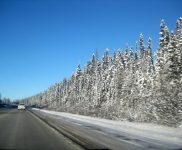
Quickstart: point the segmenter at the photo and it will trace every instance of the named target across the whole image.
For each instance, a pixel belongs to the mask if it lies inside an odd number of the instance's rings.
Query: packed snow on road
[[[164,145],[168,148],[174,149],[178,148],[182,148],[182,128],[176,128],[146,123],[138,123],[134,122],[120,121],[110,120],[98,118],[87,116],[85,116],[74,114],[62,112],[52,111],[34,108],[33,110],[37,110],[46,114],[47,116],[56,118],[57,120],[62,119],[66,119],[64,120],[68,121],[73,124],[81,126],[86,126],[92,128],[97,128],[100,133],[110,136],[113,138],[117,138],[117,140],[119,136],[123,137],[123,136],[128,138],[129,139],[139,139],[146,142],[159,145]]]

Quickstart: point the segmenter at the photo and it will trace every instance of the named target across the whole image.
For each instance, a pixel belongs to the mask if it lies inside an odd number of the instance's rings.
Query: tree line
[[[182,18],[177,19],[175,30],[170,32],[163,19],[160,24],[159,42],[155,58],[152,52],[152,39],[149,37],[147,45],[145,47],[143,35],[141,34],[138,42],[136,42],[135,48],[127,47],[121,51],[122,50],[115,51],[113,56],[109,56],[108,49],[105,50],[103,58],[99,59],[97,51],[87,63],[83,69],[78,65],[75,73],[70,78],[66,78],[62,81],[50,87],[45,91],[36,95],[21,100],[28,105],[61,111],[104,118],[119,120],[125,120],[141,122],[149,122],[171,126],[179,126],[182,122]]]

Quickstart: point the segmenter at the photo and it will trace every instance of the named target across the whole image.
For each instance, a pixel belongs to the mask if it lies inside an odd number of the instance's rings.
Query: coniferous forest
[[[45,91],[31,97],[26,98],[22,100],[25,104],[32,106],[60,111],[92,116],[116,120],[125,120],[139,122],[147,122],[177,127],[182,123],[182,18],[179,18],[176,23],[176,28],[170,32],[163,19],[160,24],[159,42],[157,50],[153,50],[151,49],[152,39],[148,37],[148,42],[144,43],[144,39],[142,34],[134,47],[127,47],[121,51],[119,50],[111,57],[108,53],[108,49],[105,50],[103,58],[99,59],[98,52],[96,51],[83,69],[78,65],[75,73],[70,78],[66,78],[59,83],[57,83]],[[153,55],[153,51],[157,52],[155,56]]]

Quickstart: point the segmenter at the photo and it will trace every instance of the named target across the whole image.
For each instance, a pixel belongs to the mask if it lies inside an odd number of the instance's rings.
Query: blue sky
[[[133,46],[135,45],[135,41],[139,39],[139,35],[142,31],[146,42],[149,36],[153,39],[153,48],[155,52],[157,45],[160,20],[164,18],[166,23],[172,31],[175,27],[176,19],[182,16],[182,0],[153,0],[149,1],[143,0],[128,0],[126,1],[120,0],[39,0],[0,0],[0,86],[0,92],[3,97],[8,97],[12,99],[19,99],[33,95],[45,90],[50,86],[57,82],[61,82],[64,77],[69,77],[76,69],[78,63],[80,63],[83,67],[90,58],[97,48],[101,58],[106,47],[110,49],[109,53],[112,55],[114,49],[124,48],[126,44]]]

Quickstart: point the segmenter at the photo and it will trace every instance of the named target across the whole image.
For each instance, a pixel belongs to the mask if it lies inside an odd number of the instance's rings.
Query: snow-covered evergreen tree
[[[182,44],[182,18],[179,18],[176,23],[176,27],[175,32],[170,32],[163,19],[161,20],[160,27],[158,48],[156,52],[155,62],[152,53],[152,41],[149,37],[147,46],[145,46],[144,41],[143,34],[140,34],[139,44],[137,41],[135,50],[131,47],[126,46],[125,50],[114,52],[113,57],[109,56],[108,48],[105,51],[102,60],[100,60],[97,51],[93,54],[91,59],[83,69],[78,65],[76,71],[70,78],[66,78],[61,82],[49,87],[46,91],[27,98],[23,99],[24,103],[32,106],[69,112],[102,117],[112,119],[125,119],[132,121],[152,122],[172,126],[178,126],[182,121]]]

